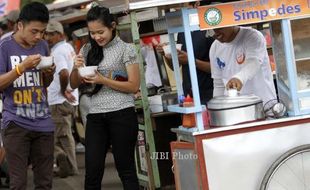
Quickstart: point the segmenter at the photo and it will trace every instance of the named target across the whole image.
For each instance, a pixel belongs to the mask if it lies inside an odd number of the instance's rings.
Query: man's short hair
[[[48,23],[49,19],[49,12],[46,6],[43,4],[39,2],[32,2],[30,3],[25,5],[21,10],[19,17],[19,21],[27,22],[34,21],[38,21],[44,23]]]

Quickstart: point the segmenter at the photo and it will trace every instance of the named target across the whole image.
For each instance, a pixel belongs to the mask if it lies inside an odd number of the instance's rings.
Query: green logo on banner
[[[206,22],[211,26],[215,26],[219,24],[222,20],[222,14],[220,10],[216,8],[210,8],[205,12],[205,16],[204,17]]]

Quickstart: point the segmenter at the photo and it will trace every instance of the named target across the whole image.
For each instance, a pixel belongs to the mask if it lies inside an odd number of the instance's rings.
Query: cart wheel
[[[268,170],[263,179],[259,190],[299,190],[310,189],[310,144],[300,146],[296,147],[288,151],[278,158],[271,166]]]

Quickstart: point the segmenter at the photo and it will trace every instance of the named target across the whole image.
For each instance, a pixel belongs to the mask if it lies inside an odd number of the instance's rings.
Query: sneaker
[[[75,149],[77,153],[84,153],[85,151],[85,146],[81,143],[80,142],[76,144],[76,148]]]
[[[65,178],[69,176],[71,171],[69,162],[67,156],[64,154],[59,154],[56,159],[57,159],[57,163],[59,167],[59,171],[55,172],[57,173],[55,174],[61,178]]]

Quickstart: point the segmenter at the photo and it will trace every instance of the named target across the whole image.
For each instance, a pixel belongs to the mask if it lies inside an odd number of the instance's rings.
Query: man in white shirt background
[[[6,18],[7,24],[6,22],[7,27],[7,31],[2,35],[0,39],[2,40],[3,39],[7,37],[12,35],[16,30],[16,24],[19,18],[20,11],[18,10],[14,10],[10,11],[7,15]]]
[[[254,94],[260,97],[263,101],[265,103],[272,99],[276,99],[276,95],[271,68],[266,47],[266,42],[264,36],[258,31],[252,28],[235,26],[223,28],[215,29],[213,37],[217,40],[212,45],[209,53],[210,57],[212,79],[214,79],[214,89],[213,96],[217,96],[224,95],[229,88],[236,88],[242,94]]]
[[[72,126],[76,107],[78,104],[78,89],[72,90],[69,84],[69,77],[73,67],[75,52],[72,46],[65,41],[65,36],[63,27],[61,23],[51,20],[47,26],[45,38],[51,48],[51,57],[52,55],[56,66],[56,71],[54,75],[54,80],[48,88],[48,100],[52,117],[56,125],[55,134],[55,156],[59,169],[56,173],[61,177],[66,177],[70,175],[74,175],[78,173],[75,149],[75,142],[72,133]]]

